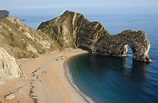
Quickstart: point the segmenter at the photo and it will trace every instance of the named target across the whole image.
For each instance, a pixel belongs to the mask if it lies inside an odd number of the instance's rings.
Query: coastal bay
[[[11,80],[6,81],[6,83],[1,86],[0,89],[1,93],[0,94],[0,101],[2,101],[2,103],[18,103],[16,102],[25,103],[31,103],[35,102],[42,103],[53,103],[51,102],[58,103],[76,103],[74,102],[80,103],[84,103],[88,102],[78,92],[69,82],[68,78],[66,76],[66,72],[64,68],[64,62],[66,59],[78,54],[85,53],[87,52],[80,49],[68,49],[70,50],[65,50],[61,52],[57,51],[42,55],[37,58],[31,59],[21,59],[17,60],[18,63],[21,69],[25,74],[27,78],[27,79],[16,78]],[[11,96],[12,94],[14,97],[6,99],[7,96]]]
[[[112,72],[106,73],[112,75],[105,75],[107,74],[99,75],[97,80],[106,86],[94,82],[93,78],[97,78],[97,75],[88,75],[88,73],[84,73],[87,75],[93,77],[91,78],[84,78],[82,75],[77,78],[81,79],[86,80],[93,81],[94,85],[90,85],[92,86],[99,85],[100,91],[109,96],[107,98],[103,95],[96,95],[96,88],[99,94],[98,87],[94,88],[94,92],[89,92],[92,96],[92,97],[83,91],[87,90],[92,91],[90,87],[88,82],[84,81],[89,85],[84,85],[80,90],[76,89],[73,83],[74,83],[78,89],[83,84],[77,81],[73,82],[72,83],[72,79],[76,79],[76,74],[70,79],[67,77],[69,76],[64,66],[67,60],[71,57],[80,54],[87,52],[77,49],[66,49],[61,44],[58,40],[51,42],[50,35],[43,34],[41,30],[35,31],[21,23],[20,20],[9,17],[3,19],[1,25],[1,29],[7,32],[1,31],[2,37],[6,34],[9,34],[7,39],[4,39],[2,45],[9,37],[11,34],[10,46],[7,42],[5,47],[3,44],[4,49],[8,50],[16,58],[27,58],[25,59],[17,59],[19,67],[25,76],[25,79],[19,78],[14,78],[10,80],[5,81],[5,83],[0,86],[0,102],[5,103],[12,103],[16,102],[25,103],[38,103],[47,103],[51,102],[59,103],[64,102],[69,103],[88,102],[86,98],[79,93],[79,91],[84,93],[98,103],[102,103],[101,99],[107,99],[103,103],[107,101],[114,102],[114,103],[118,100],[114,96],[118,97],[120,99],[126,97],[126,93],[121,93],[123,92],[119,90],[132,90],[132,94],[139,94],[138,99],[150,102],[157,102],[157,73],[157,58],[156,54],[157,50],[156,46],[157,44],[157,30],[156,28],[157,22],[156,14],[148,19],[148,15],[142,15],[138,15],[139,18],[135,19],[135,15],[121,15],[117,16],[117,21],[113,21],[115,18],[111,15],[97,16],[99,15],[89,16],[90,20],[99,20],[114,34],[122,30],[132,28],[136,31],[140,29],[145,30],[150,41],[151,45],[151,49],[149,52],[151,59],[155,61],[152,63],[145,63],[137,62],[132,60],[133,53],[129,45],[128,47],[129,51],[127,52],[128,56],[116,59],[115,57],[108,57],[100,56],[101,60],[97,56],[92,54],[91,58],[87,57],[83,60],[78,60],[85,63],[85,66],[89,65],[92,67],[80,68],[78,74],[80,74],[84,71],[90,70],[89,74],[91,73],[95,74],[100,73],[104,73],[107,69]],[[141,91],[145,90],[146,94],[147,94],[146,99],[140,99],[139,96],[144,97],[144,93],[133,93],[133,91]],[[132,101],[136,98],[132,97],[131,99],[131,92],[126,92],[129,93],[129,99],[122,99],[121,103],[126,100]],[[106,77],[107,76],[111,76],[107,79],[103,80],[100,76]],[[15,24],[18,23],[18,26],[8,25],[9,24]],[[78,68],[72,67],[73,70],[78,71]],[[24,35],[23,40],[14,38],[20,38]],[[19,46],[21,50],[14,49]],[[25,23],[30,21],[26,21],[30,18],[26,18]],[[13,32],[18,29],[18,33],[14,32]],[[20,36],[15,34],[24,34]],[[137,85],[132,86],[131,88],[132,83]],[[11,75],[9,71],[7,75]],[[78,67],[81,67],[80,62]],[[97,67],[102,67],[101,70]],[[106,24],[102,22],[107,21]],[[64,51],[59,51],[63,49],[65,49]],[[35,16],[34,19],[38,19]],[[32,55],[30,51],[33,51]],[[71,70],[69,73],[73,73]],[[121,85],[115,85],[121,83]],[[139,87],[137,84],[141,84]],[[119,76],[121,78],[116,78]],[[5,23],[8,23],[6,26]],[[106,85],[107,84],[112,84],[110,85]],[[15,22],[11,22],[14,20]],[[122,96],[121,98],[118,96]],[[116,95],[114,94],[119,93]],[[124,18],[124,20],[121,19]],[[86,62],[83,61],[86,60]],[[129,80],[126,79],[129,78]]]

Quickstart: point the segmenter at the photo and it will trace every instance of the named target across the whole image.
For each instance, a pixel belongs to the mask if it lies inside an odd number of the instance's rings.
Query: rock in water
[[[105,36],[99,40],[97,42],[95,46],[96,47],[94,51],[95,53],[99,54],[115,56],[122,56],[126,55],[127,51],[127,46],[128,44],[131,48],[133,53],[133,59],[135,60],[147,62],[151,62],[153,61],[149,58],[148,53],[148,52],[150,48],[150,43],[147,37],[145,32],[140,30],[136,32],[137,31],[128,30],[124,30],[124,31],[116,35]]]
[[[6,10],[0,10],[0,20],[4,18],[9,16],[9,12]]]
[[[64,46],[69,47],[76,47],[84,49],[89,51],[90,52],[103,55],[120,56],[125,56],[127,52],[127,46],[128,44],[131,48],[134,54],[133,59],[145,62],[151,62],[152,60],[148,57],[148,52],[150,48],[150,43],[144,31],[140,30],[139,31],[125,30],[122,32],[116,35],[112,35],[98,22],[89,22],[82,14],[74,12],[69,11],[65,11],[62,15],[58,17],[48,21],[43,22],[39,25],[38,29],[52,35],[57,37],[58,40],[63,43]]]
[[[0,48],[0,84],[4,82],[5,80],[10,79],[16,77],[20,77],[25,78],[24,74],[22,72],[16,63],[15,58],[9,54],[8,53],[6,50],[1,47]]]

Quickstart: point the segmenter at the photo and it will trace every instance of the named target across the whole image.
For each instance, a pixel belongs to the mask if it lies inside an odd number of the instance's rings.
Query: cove
[[[88,54],[82,54],[74,57],[68,60],[67,65],[69,72],[72,77],[72,80],[75,85],[85,94],[89,97],[93,99],[96,103],[154,103],[158,102],[158,81],[154,78],[157,77],[157,72],[152,72],[152,64],[151,66],[148,64],[143,62],[133,61],[131,60],[132,56],[124,57],[122,58],[118,57],[102,56],[94,54]]]

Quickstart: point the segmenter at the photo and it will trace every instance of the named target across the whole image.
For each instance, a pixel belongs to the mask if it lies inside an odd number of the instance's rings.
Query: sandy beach
[[[64,63],[67,59],[71,57],[82,53],[86,53],[87,52],[80,49],[68,49],[61,52],[57,51],[56,51],[42,55],[37,58],[21,59],[17,60],[17,62],[21,69],[25,74],[27,78],[28,79],[16,78],[6,81],[6,83],[2,85],[0,85],[0,103],[85,103],[89,102],[84,99],[80,94],[72,85],[69,81],[66,74],[67,74],[64,68]]]

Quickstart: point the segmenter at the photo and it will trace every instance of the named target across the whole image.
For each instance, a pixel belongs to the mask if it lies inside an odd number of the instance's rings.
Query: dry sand
[[[25,74],[27,78],[28,79],[17,78],[10,80],[6,81],[6,83],[2,85],[0,85],[0,103],[84,103],[88,102],[80,94],[72,85],[69,81],[66,74],[67,74],[64,68],[64,61],[73,56],[79,54],[87,52],[80,49],[73,49],[71,50],[66,50],[62,52],[57,51],[51,52],[52,53],[42,55],[37,58],[31,59],[23,59],[17,60],[17,62],[22,70]]]

